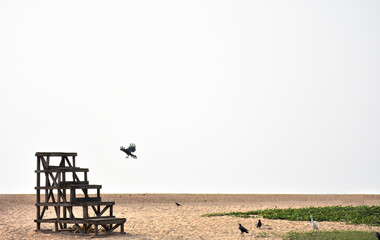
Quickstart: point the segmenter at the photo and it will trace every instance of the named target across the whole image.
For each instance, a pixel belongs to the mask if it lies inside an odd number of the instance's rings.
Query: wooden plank
[[[102,185],[80,185],[70,184],[72,185],[62,186],[45,186],[35,187],[35,189],[101,189],[102,187]],[[99,193],[98,195],[100,195]]]
[[[105,211],[111,207],[112,207],[112,205],[108,205],[104,207],[102,211],[98,214],[97,213],[97,217],[101,217],[105,212]]]
[[[74,181],[80,181],[79,177],[77,176],[76,172],[72,172]]]
[[[121,231],[119,232],[124,233],[124,223],[122,223],[120,229]]]
[[[36,191],[36,204],[40,204],[40,191],[38,188]],[[37,206],[36,209],[37,213],[36,214],[36,218],[39,219],[41,218],[40,213],[40,206]],[[36,181],[37,187],[40,187],[40,173],[38,171],[37,175],[37,183]],[[40,165],[40,160],[38,156],[37,157],[37,172],[38,170],[39,171],[41,166]],[[41,229],[40,222],[37,222],[36,226],[37,230],[39,230]]]
[[[75,201],[76,193],[76,189],[75,188],[71,188],[70,191],[70,202],[74,202]]]
[[[91,198],[75,198],[74,201],[71,201],[75,203],[84,202],[100,202],[101,200],[101,198],[93,197],[89,197]]]
[[[76,219],[73,212],[73,207],[72,206],[68,208],[69,210],[70,216],[70,220],[75,220]]]
[[[65,167],[65,161],[64,156],[61,156],[61,160],[59,166],[60,167]]]
[[[75,152],[37,152],[36,151],[35,156],[77,156],[77,153]]]
[[[102,217],[100,218],[93,218],[83,219],[79,218],[71,219],[62,219],[64,218],[59,219],[59,220],[55,218],[43,219],[36,219],[33,221],[37,222],[54,223],[56,222],[59,223],[65,223],[72,224],[76,223],[81,224],[100,224],[98,225],[112,224],[125,223],[127,219],[123,218],[114,218],[106,217]]]
[[[87,219],[86,222],[87,223],[103,225],[108,224],[112,224],[125,223],[126,221],[126,219],[124,218],[97,218],[95,219]]]
[[[40,219],[42,219],[44,215],[46,209],[48,209],[48,207],[46,206],[44,206],[41,214],[40,215]]]
[[[88,168],[66,167],[50,167],[49,169],[37,170],[34,171],[37,173],[54,172],[89,172],[89,170]]]
[[[35,206],[62,206],[66,207],[71,206],[94,206],[94,207],[98,205],[115,205],[115,202],[86,202],[70,203],[66,202],[68,203],[49,202],[50,203],[36,203]]]
[[[88,212],[88,206],[83,206],[83,219],[87,219],[89,217]]]
[[[120,224],[116,224],[113,228],[111,224],[111,227],[108,231],[107,229],[107,233],[113,232],[116,228],[122,225],[123,224],[118,223]]]
[[[73,167],[73,166],[70,162],[67,156],[64,157],[69,167]]]
[[[43,156],[41,156],[39,157],[41,162],[44,169],[48,169],[49,167],[48,163],[46,162]]]
[[[63,211],[63,218],[66,219],[67,217],[67,207],[62,207]],[[67,229],[67,223],[64,223],[63,228],[66,229]]]
[[[91,205],[92,208],[95,214],[98,215],[99,212],[94,205]],[[98,206],[99,206],[99,205],[98,204]]]
[[[89,185],[89,182],[87,181],[62,181],[60,184],[60,186],[65,186],[76,185],[80,186],[78,185],[82,185],[84,186]]]

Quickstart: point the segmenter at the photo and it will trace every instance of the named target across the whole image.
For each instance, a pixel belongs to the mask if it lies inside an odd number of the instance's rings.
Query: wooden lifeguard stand
[[[37,230],[41,230],[41,223],[54,223],[55,227],[55,231],[73,231],[77,229],[80,233],[87,234],[93,225],[95,229],[95,235],[99,235],[98,226],[102,226],[107,233],[111,233],[120,226],[121,233],[124,233],[124,228],[125,218],[116,218],[113,214],[113,207],[116,202],[102,202],[100,193],[101,185],[90,185],[87,176],[89,169],[76,167],[76,159],[77,153],[57,152],[38,152],[34,155],[37,157],[37,170],[35,171],[37,176],[36,199],[37,216],[35,221],[37,225]],[[44,218],[49,208],[54,208],[54,212],[48,217],[55,216],[52,218]],[[58,159],[57,166],[53,163]],[[96,191],[91,195],[89,191]]]

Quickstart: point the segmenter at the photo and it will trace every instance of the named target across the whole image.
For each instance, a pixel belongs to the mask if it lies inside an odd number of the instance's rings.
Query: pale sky
[[[379,193],[380,145],[380,1],[283,1],[246,1],[226,0],[204,1],[153,0],[115,1],[60,1],[0,0],[0,193],[35,193],[36,151],[78,152],[77,165],[89,169],[89,183],[103,185],[102,193]],[[138,159],[126,159],[119,146],[127,147],[131,143],[136,143]]]

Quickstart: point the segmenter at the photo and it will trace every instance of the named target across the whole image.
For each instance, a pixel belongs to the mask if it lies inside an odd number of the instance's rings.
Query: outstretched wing
[[[124,148],[125,147],[120,147],[120,150],[126,153],[127,155],[128,153],[128,149]]]

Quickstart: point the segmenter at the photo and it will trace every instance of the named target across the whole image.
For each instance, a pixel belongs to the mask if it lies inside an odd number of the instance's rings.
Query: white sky
[[[380,1],[266,1],[217,0],[213,1],[136,1],[34,1],[0,0],[0,193],[34,193],[36,160],[34,154],[38,151],[61,151],[78,152],[77,165],[90,168],[89,179],[92,184],[103,184],[102,192],[119,193],[380,193],[379,178],[380,160]],[[133,142],[137,145],[137,160],[126,158],[119,148]]]

